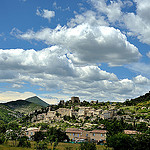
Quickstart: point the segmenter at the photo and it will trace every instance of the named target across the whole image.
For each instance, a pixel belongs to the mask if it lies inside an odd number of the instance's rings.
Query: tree
[[[45,133],[44,133],[40,131],[39,132],[35,132],[35,134],[33,136],[34,141],[38,142],[37,143],[45,139]]]
[[[133,150],[134,148],[135,142],[134,138],[128,135],[122,133],[118,133],[118,134],[113,135],[106,138],[107,144],[109,147],[113,147],[114,149],[115,150]]]
[[[150,134],[137,134],[135,137],[136,142],[134,147],[135,147],[136,150],[150,150]]]

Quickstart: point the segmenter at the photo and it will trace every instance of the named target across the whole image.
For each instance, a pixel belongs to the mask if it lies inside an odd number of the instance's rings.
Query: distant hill
[[[150,90],[149,93],[144,94],[146,95],[140,96],[139,97],[129,100],[127,100],[123,103],[129,106],[130,104],[130,106],[133,105],[137,105],[137,104],[150,101]]]
[[[27,97],[26,101],[34,103],[44,107],[46,107],[50,105],[39,98],[40,97],[35,96],[34,97],[28,98]]]
[[[8,108],[14,111],[17,111],[21,113],[25,113],[26,114],[38,109],[41,109],[43,107],[39,105],[31,102],[29,102],[25,100],[15,100],[17,101],[6,102],[8,103],[4,103],[2,104],[8,107]]]

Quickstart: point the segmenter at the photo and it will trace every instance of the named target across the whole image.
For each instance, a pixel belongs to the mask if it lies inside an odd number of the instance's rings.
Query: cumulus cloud
[[[122,15],[122,13],[121,8],[123,4],[122,2],[118,0],[119,1],[110,1],[110,4],[106,4],[106,1],[104,0],[99,1],[95,0],[91,0],[91,2],[93,5],[97,10],[99,12],[103,15],[105,14],[110,22],[114,22],[118,20]]]
[[[53,11],[48,10],[46,9],[42,9],[44,10],[37,9],[36,15],[37,13],[37,15],[49,20],[50,22],[52,17],[53,18],[55,16],[55,12]]]
[[[40,51],[30,50],[17,49],[3,50],[1,48],[0,53],[0,69],[3,70],[8,70],[6,69],[15,70],[21,70],[24,72],[35,72],[33,73],[41,72],[45,72],[51,74],[67,76],[68,75],[74,75],[71,63],[68,63],[68,59],[66,57],[64,52],[60,47],[56,46],[52,46],[52,47],[47,48]]]
[[[147,44],[150,44],[150,38],[149,40],[150,32],[150,17],[149,13],[150,5],[149,0],[144,0],[142,1],[138,0],[134,0],[134,1],[136,4],[136,14],[134,13],[128,13],[124,15],[124,20],[123,20],[127,28],[131,31],[133,35],[137,36],[140,41]]]
[[[32,40],[32,39],[45,41],[44,42],[49,45],[54,44],[60,45],[65,49],[69,51],[67,56],[75,63],[79,64],[100,63],[104,62],[109,64],[110,66],[121,65],[129,63],[138,61],[141,55],[136,47],[132,44],[128,42],[126,36],[120,32],[121,31],[112,27],[100,26],[92,26],[88,24],[82,24],[72,28],[62,27],[60,25],[55,28],[54,30],[49,28],[45,28],[37,32],[29,31],[23,34],[19,35],[17,35],[21,38],[28,40]]]

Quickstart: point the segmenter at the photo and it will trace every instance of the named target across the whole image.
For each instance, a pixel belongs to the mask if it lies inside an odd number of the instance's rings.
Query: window
[[[86,134],[86,137],[88,137],[88,134]]]
[[[95,133],[93,133],[93,136],[95,136]]]
[[[73,132],[73,137],[75,135]]]
[[[33,134],[33,132],[31,132],[31,137]]]
[[[101,138],[103,135],[104,134],[101,134]]]
[[[71,132],[70,135],[71,137]]]
[[[79,137],[79,133],[77,136]]]

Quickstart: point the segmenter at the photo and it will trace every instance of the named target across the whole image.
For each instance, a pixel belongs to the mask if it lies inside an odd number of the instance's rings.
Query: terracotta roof
[[[127,134],[141,134],[141,133],[135,130],[124,130],[124,133]]]
[[[31,127],[26,130],[27,131],[38,130],[40,129],[35,127]]]
[[[93,133],[98,133],[102,134],[107,133],[107,130],[93,130],[88,132]]]
[[[82,133],[83,131],[83,130],[76,128],[67,128],[66,130],[67,134],[68,132],[71,133]]]

